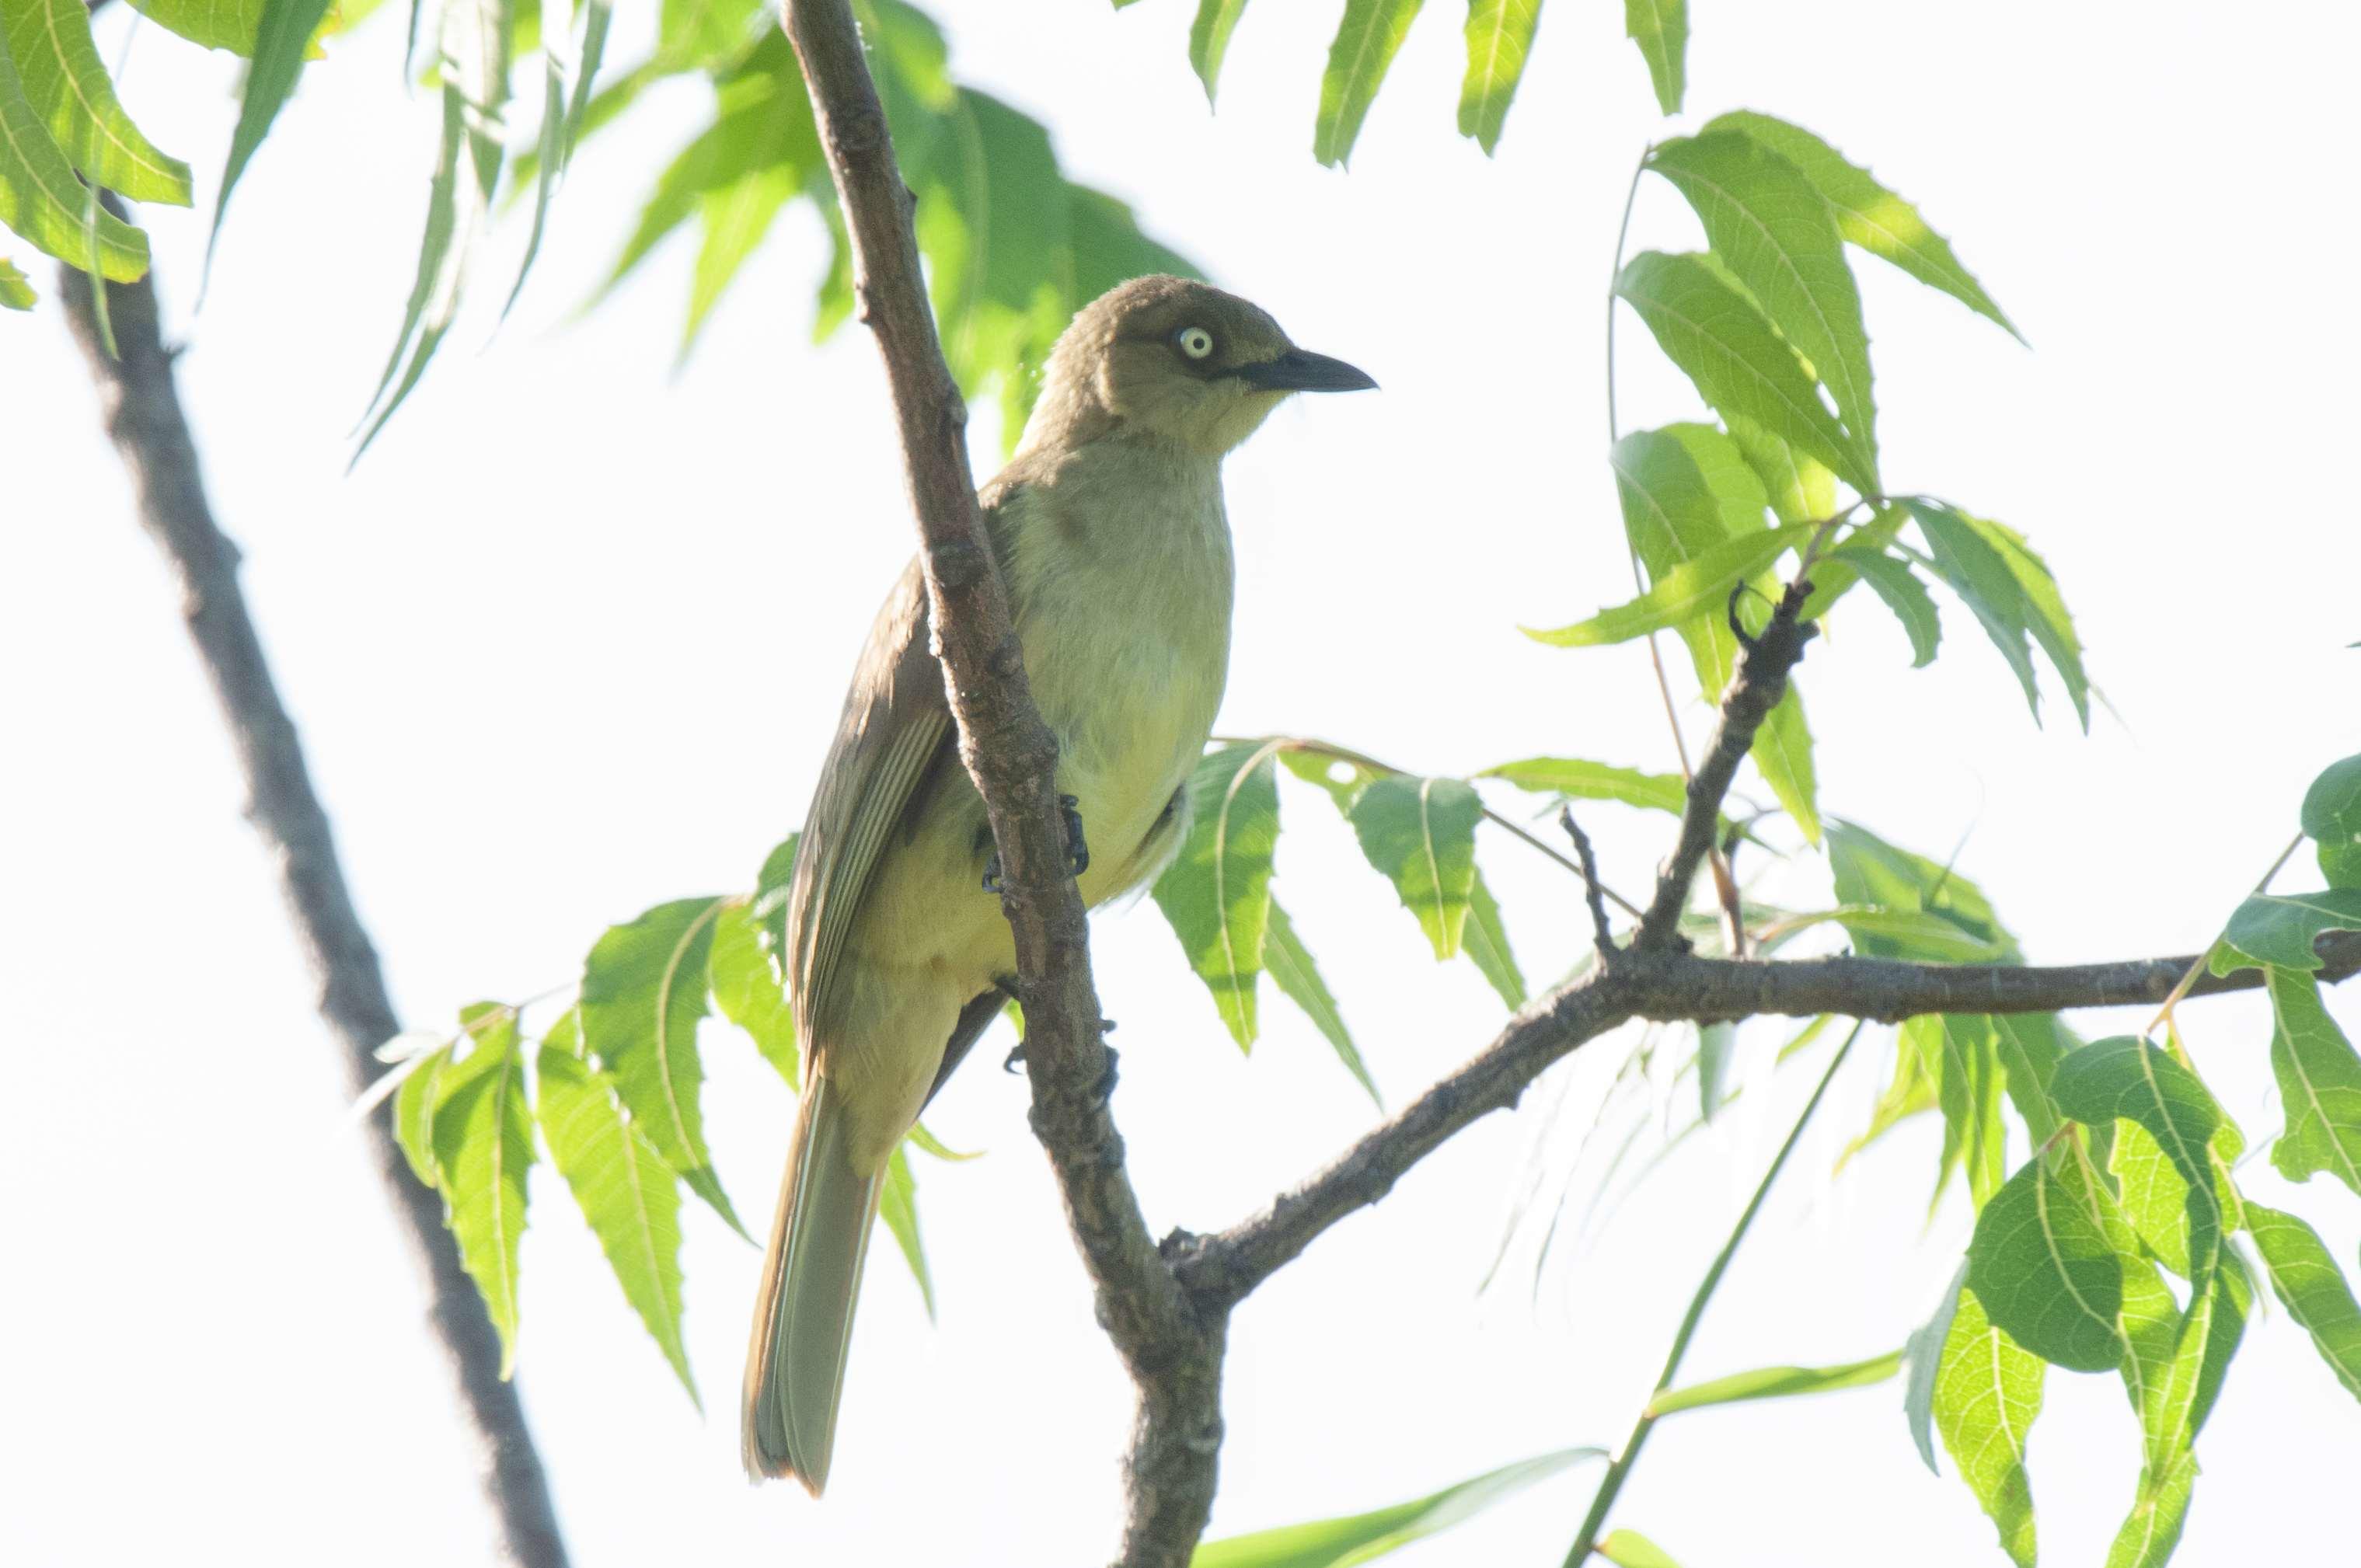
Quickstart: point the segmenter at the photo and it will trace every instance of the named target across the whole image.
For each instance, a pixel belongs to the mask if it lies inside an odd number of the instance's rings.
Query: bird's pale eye
[[[1183,354],[1191,360],[1203,360],[1212,354],[1214,346],[1213,336],[1207,330],[1200,326],[1190,326],[1179,331],[1174,340]]]

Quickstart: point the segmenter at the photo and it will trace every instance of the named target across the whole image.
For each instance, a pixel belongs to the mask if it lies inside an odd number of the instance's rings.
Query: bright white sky
[[[379,447],[348,480],[344,439],[373,382],[409,281],[434,132],[424,100],[403,105],[383,19],[314,68],[231,214],[209,301],[191,314],[207,211],[148,214],[214,502],[249,554],[248,589],[408,1020],[561,983],[604,925],[665,897],[747,886],[764,850],[797,822],[877,594],[910,548],[876,359],[859,332],[805,346],[820,247],[807,212],[754,260],[685,371],[671,373],[688,250],[671,247],[588,324],[568,325],[655,174],[704,110],[688,86],[590,146],[523,305],[479,354],[509,264]],[[2036,729],[1997,657],[1948,605],[1940,662],[1916,674],[1877,613],[1851,614],[1805,672],[1827,807],[1963,867],[2044,961],[2185,951],[2206,938],[2290,832],[2303,786],[2360,737],[2361,544],[2335,453],[2350,450],[2350,67],[2361,28],[2345,6],[1700,5],[1690,60],[1692,120],[1747,104],[1806,121],[1907,193],[1958,246],[2038,352],[1870,263],[1887,470],[2012,522],[2044,548],[2065,587],[2114,714]],[[0,577],[0,723],[9,769],[0,982],[16,1037],[0,1556],[15,1563],[141,1562],[232,1545],[241,1560],[360,1565],[478,1559],[479,1512],[414,1284],[352,1134],[205,688],[54,306],[5,324],[0,384],[16,569]],[[1460,64],[1456,8],[1435,5],[1412,32],[1347,178],[1307,156],[1332,5],[1253,8],[1235,39],[1217,118],[1183,58],[1191,6],[943,5],[961,75],[1044,115],[1081,175],[1272,310],[1302,343],[1368,367],[1384,392],[1285,410],[1229,466],[1238,538],[1237,661],[1224,717],[1450,773],[1546,751],[1669,768],[1663,719],[1636,649],[1570,654],[1527,641],[1517,623],[1556,625],[1626,596],[1612,491],[1602,461],[1600,301],[1627,172],[1662,129],[1614,6],[1553,5],[1497,161],[1450,133]],[[973,1164],[921,1165],[942,1321],[930,1330],[902,1270],[881,1253],[863,1305],[833,1490],[816,1506],[740,1479],[733,1409],[757,1255],[700,1210],[688,1221],[688,1324],[700,1420],[608,1277],[553,1171],[536,1171],[520,1379],[584,1568],[655,1563],[1042,1563],[1098,1560],[1111,1538],[1126,1393],[1022,1122],[1023,1088],[982,1051],[931,1119]],[[1532,1290],[1531,1247],[1479,1285],[1535,1142],[1575,1137],[1619,1045],[1581,1057],[1554,1130],[1548,1085],[1342,1226],[1240,1312],[1216,1534],[1397,1501],[1565,1443],[1620,1441],[1696,1279],[1804,1089],[1804,1072],[1694,1142]],[[1697,1565],[1999,1562],[1970,1495],[1926,1475],[1904,1432],[1898,1385],[1672,1422],[1652,1445],[1616,1516]],[[1157,1226],[1226,1223],[1340,1146],[1370,1108],[1305,1024],[1266,991],[1268,1034],[1250,1061],[1222,1035],[1152,907],[1102,920],[1097,943],[1134,1172]],[[1853,1360],[1894,1347],[1949,1275],[1969,1225],[1957,1196],[1922,1224],[1934,1129],[1919,1126],[1829,1184],[1835,1152],[1866,1115],[1882,1046],[1843,1079],[1692,1354],[1689,1375]],[[2200,1447],[2204,1469],[2181,1562],[2303,1560],[2343,1533],[2361,1416],[2282,1312],[2259,1324]],[[1280,885],[1396,1103],[1478,1047],[1499,1021],[1468,966],[1438,967],[1323,802],[1289,794]],[[2095,1563],[2130,1500],[2135,1431],[2118,1384],[2055,1373],[2032,1444],[2049,1559]],[[132,52],[127,94],[158,143],[217,170],[232,118],[232,66],[149,29]],[[707,1113],[740,1207],[765,1212],[791,1113],[784,1087],[733,1037],[715,1036]],[[2267,1012],[2247,1000],[2191,1006],[2191,1049],[2255,1143],[2280,1122],[2266,1068]],[[1402,1561],[1555,1562],[1587,1495],[1568,1475]],[[1562,872],[1499,839],[1485,846],[1527,973],[1543,982],[1580,941]],[[2243,1175],[2250,1193],[2299,1210],[2350,1268],[2361,1203],[2329,1182]],[[1641,331],[1629,330],[1627,422],[1697,411]],[[1664,826],[1592,813],[1611,882],[1642,883]],[[1693,243],[1668,189],[1643,190],[1637,242]],[[1778,1026],[1747,1031],[1741,1076],[1760,1083]]]

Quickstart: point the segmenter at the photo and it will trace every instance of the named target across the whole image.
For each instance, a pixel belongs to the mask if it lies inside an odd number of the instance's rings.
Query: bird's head
[[[1268,313],[1242,299],[1195,280],[1159,275],[1134,279],[1108,291],[1080,312],[1054,346],[1020,451],[1054,444],[1072,445],[1120,432],[1151,436],[1208,457],[1219,457],[1244,441],[1287,396],[1299,391],[1345,391],[1376,388],[1371,377],[1344,361],[1299,349]]]

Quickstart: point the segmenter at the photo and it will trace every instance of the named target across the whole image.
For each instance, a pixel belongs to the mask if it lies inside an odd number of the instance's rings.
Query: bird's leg
[[[1066,838],[1069,875],[1079,877],[1086,872],[1091,861],[1076,796],[1061,794],[1058,798],[1061,823]],[[1004,892],[1005,885],[1002,862],[996,850],[987,861],[981,884],[983,891],[995,895]]]
[[[1094,1089],[1095,1097],[1103,1103],[1110,1101],[1117,1080],[1118,1053],[1111,1046],[1104,1047],[1105,1060],[1104,1069]]]

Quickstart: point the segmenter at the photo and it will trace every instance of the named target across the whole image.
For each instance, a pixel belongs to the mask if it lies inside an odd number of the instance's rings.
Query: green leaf
[[[2004,1079],[1993,1031],[1984,1015],[1959,1014],[1911,1019],[1905,1028],[1929,1031],[1924,1047],[1936,1064],[1937,1100],[1946,1125],[1935,1196],[1938,1199],[1953,1168],[1964,1166],[1972,1203],[1981,1209],[2001,1187],[2005,1168],[2005,1125],[2001,1113]]]
[[[1280,991],[1304,1011],[1335,1051],[1339,1058],[1381,1109],[1384,1102],[1342,1017],[1338,1005],[1282,907],[1274,899],[1268,905],[1264,959]]]
[[[1524,71],[1537,22],[1542,0],[1471,0],[1465,32],[1468,64],[1458,110],[1459,134],[1477,139],[1488,157],[1494,152],[1510,106]]]
[[[2075,1039],[2054,1014],[1992,1014],[1987,1020],[1992,1027],[2011,1098],[2026,1124],[2034,1146],[2045,1145],[2060,1125],[2048,1089],[2058,1063]]]
[[[38,297],[26,274],[7,258],[0,256],[0,307],[27,312],[34,308]]]
[[[2064,1054],[2049,1083],[2051,1098],[2062,1113],[2088,1124],[2101,1125],[2119,1119],[2136,1124],[2169,1160],[2180,1183],[2187,1230],[2170,1243],[2173,1261],[2201,1294],[2209,1288],[2219,1254],[2225,1216],[2215,1189],[2209,1148],[2224,1121],[2219,1108],[2198,1077],[2168,1054],[2138,1037],[2125,1036],[2096,1041]],[[2152,1222],[2140,1234],[2153,1235],[2159,1228]]]
[[[1589,799],[1608,800],[1680,816],[1686,806],[1686,784],[1678,775],[1648,773],[1584,760],[1543,757],[1506,763],[1484,770],[1477,778],[1499,778],[1521,789],[1535,793]]]
[[[1940,636],[1939,620],[1932,598],[1909,565],[1882,552],[1848,546],[1829,552],[1828,558],[1851,567],[1895,615],[1911,641],[1915,668],[1927,666],[1936,657]]]
[[[2318,938],[2332,931],[2361,929],[2361,889],[2346,888],[2296,894],[2257,894],[2246,899],[2230,916],[2220,945],[2212,952],[2211,968],[2215,974],[2226,974],[2246,967],[2267,966],[2303,972],[2318,971],[2323,965],[2313,948]]]
[[[1895,266],[1920,281],[1953,296],[2022,340],[2022,335],[1960,262],[1944,237],[1927,226],[1915,206],[1885,187],[1813,133],[1793,124],[1751,111],[1731,111],[1715,118],[1704,128],[1708,132],[1735,130],[1765,146],[1797,169],[1829,207],[1846,241]]]
[[[1918,961],[1988,963],[2003,960],[2005,949],[1987,938],[1969,930],[1938,912],[1909,907],[1898,908],[1846,905],[1828,911],[1795,915],[1782,924],[1800,927],[1827,920],[1841,924],[1857,947],[1867,953],[1872,941],[1907,948]]]
[[[476,221],[479,196],[473,183],[473,161],[461,156],[466,138],[463,99],[456,85],[447,81],[442,90],[442,140],[430,191],[416,275],[399,334],[365,416],[366,425],[351,462],[356,464],[423,375],[456,314]]]
[[[2161,1479],[2143,1475],[2138,1500],[2112,1545],[2105,1562],[2106,1568],[2161,1568],[2176,1549],[2184,1523],[2197,1467],[2193,1454],[2184,1452],[2176,1457]]]
[[[570,1010],[545,1035],[538,1057],[538,1116],[552,1158],[591,1228],[626,1299],[699,1409],[701,1404],[690,1370],[683,1332],[678,1181],[642,1130],[627,1117],[611,1078],[582,1058],[577,1014]]]
[[[253,55],[267,0],[132,0],[137,9],[166,29],[208,48],[224,49],[241,56]]]
[[[1791,681],[1758,730],[1749,753],[1767,784],[1810,843],[1819,843],[1823,826],[1817,806],[1812,738],[1804,715],[1800,692]]]
[[[1730,469],[1752,476],[1729,437],[1702,426],[1688,425],[1633,433],[1617,443],[1609,455],[1629,543],[1653,585],[1735,537],[1760,533],[1766,499],[1755,482],[1750,516],[1744,497],[1730,496],[1708,479],[1708,464],[1727,484]],[[1737,645],[1723,606],[1717,605],[1684,620],[1677,629],[1689,651],[1707,700],[1717,701],[1734,668]]]
[[[1992,1321],[2019,1344],[2056,1365],[2087,1372],[2114,1370],[2125,1359],[2125,1338],[2119,1317],[2125,1306],[2126,1267],[2137,1262],[2137,1238],[2105,1187],[2095,1179],[2079,1145],[2070,1143],[2030,1160],[1982,1207],[1971,1245],[1969,1286]]]
[[[1939,1475],[1933,1446],[1933,1403],[1945,1348],[1960,1303],[1967,1270],[1964,1258],[1930,1318],[1909,1334],[1903,1352],[1907,1370],[1904,1404],[1905,1422],[1914,1443],[1930,1474]]]
[[[394,1099],[393,1123],[396,1140],[418,1181],[431,1189],[439,1186],[440,1174],[434,1149],[434,1114],[440,1097],[439,1079],[450,1063],[454,1046],[448,1042],[425,1055],[405,1075]]]
[[[2342,889],[2361,888],[2361,754],[2334,762],[2310,785],[2301,806],[2301,821],[2303,831],[2316,840],[2320,863],[2330,886]]]
[[[1459,1524],[1510,1496],[1581,1461],[1607,1458],[1603,1449],[1576,1446],[1499,1468],[1417,1500],[1345,1518],[1292,1525],[1204,1543],[1191,1556],[1191,1568],[1343,1568],[1369,1562]]]
[[[1648,1538],[1631,1530],[1620,1528],[1609,1533],[1593,1545],[1594,1553],[1621,1568],[1679,1568],[1677,1563]]]
[[[1851,436],[1851,449],[1865,474],[1875,476],[1874,408],[1868,342],[1857,286],[1843,255],[1843,244],[1825,202],[1792,164],[1745,136],[1728,131],[1668,140],[1650,154],[1649,168],[1673,183],[1697,214],[1713,252],[1745,287],[1781,334],[1811,364],[1830,392]]]
[[[1719,1377],[1683,1388],[1661,1391],[1647,1405],[1651,1416],[1662,1417],[1706,1406],[1839,1390],[1883,1382],[1894,1376],[1904,1365],[1905,1351],[1898,1350],[1856,1363],[1829,1367],[1773,1366]]]
[[[722,1015],[750,1035],[759,1051],[792,1089],[800,1086],[800,1066],[794,1017],[771,954],[764,949],[761,928],[751,900],[727,900],[715,919],[708,962],[708,977],[713,1000]]]
[[[1381,771],[1314,749],[1310,745],[1283,744],[1279,754],[1280,762],[1301,779],[1318,787],[1327,794],[1340,811],[1348,814],[1354,803],[1368,784],[1385,775]]]
[[[936,1305],[933,1287],[919,1232],[915,1193],[915,1176],[904,1145],[897,1145],[890,1156],[877,1217],[887,1227],[920,1289],[929,1322],[935,1320]]]
[[[717,898],[689,898],[659,905],[628,924],[611,927],[596,942],[585,961],[578,1007],[585,1047],[612,1077],[625,1107],[664,1159],[741,1236],[746,1234],[718,1180],[703,1135],[698,1092],[703,1076],[696,1042],[698,1023],[707,1014],[708,961],[715,927],[727,901]]]
[[[1323,78],[1313,150],[1314,158],[1325,167],[1345,166],[1374,96],[1423,0],[1348,0],[1331,48]]]
[[[1726,1020],[1698,1025],[1696,1061],[1700,1121],[1709,1123],[1734,1095],[1725,1091],[1729,1065],[1737,1042],[1737,1025]]]
[[[21,88],[38,120],[76,169],[93,182],[135,200],[186,206],[192,201],[189,166],[159,151],[131,122],[100,59],[83,0],[0,0],[0,38],[21,77]]]
[[[2270,1058],[2287,1114],[2287,1126],[2272,1150],[2273,1165],[2290,1180],[2302,1180],[2321,1170],[2329,1170],[2356,1192],[2361,1192],[2361,1058],[2321,1003],[2316,982],[2305,972],[2272,966],[2266,972],[2276,1020]]]
[[[2035,1516],[2025,1457],[2029,1430],[2041,1410],[2045,1363],[1993,1324],[1973,1290],[1962,1290],[1945,1339],[1932,1398],[1932,1417],[1961,1476],[1996,1528],[2002,1548],[2019,1568],[2032,1568],[2037,1560]]]
[[[1816,386],[1790,345],[1779,337],[1755,306],[1701,257],[1647,252],[1631,258],[1617,280],[1615,292],[1632,305],[1669,358],[1694,382],[1706,400],[1730,421],[1752,421],[1803,455],[1827,466],[1864,496],[1877,492],[1876,477],[1861,462],[1851,437],[1821,400]]]
[[[1625,0],[1627,36],[1635,42],[1646,63],[1661,113],[1668,117],[1680,112],[1685,93],[1685,62],[1687,30],[1686,0]]]
[[[1211,992],[1224,1025],[1244,1050],[1257,1036],[1257,987],[1263,965],[1272,859],[1280,826],[1272,746],[1267,742],[1241,742],[1216,750],[1202,759],[1191,781],[1191,816],[1187,839],[1152,889],[1155,901],[1180,939],[1192,969]]]
[[[232,193],[294,87],[305,60],[308,43],[331,7],[332,0],[268,0],[262,10],[252,64],[246,74],[236,125],[229,147],[207,245],[207,270]]]
[[[1829,827],[1828,842],[1835,893],[1841,904],[1930,912],[1953,925],[2004,962],[2021,962],[2021,952],[1979,886],[1954,869],[1898,848],[1855,823],[1839,820]],[[1902,935],[1864,927],[1853,935],[1864,956],[1943,962],[1949,955],[1940,949],[1916,946]]]
[[[2016,675],[2037,721],[2039,713],[2039,693],[2026,641],[2028,607],[2009,562],[1976,530],[1969,519],[1947,507],[1915,499],[1905,501],[1928,543],[1932,567],[1971,609]]]
[[[1965,521],[2005,562],[2022,594],[2021,618],[2060,676],[2086,734],[2090,726],[2089,683],[2082,663],[2080,641],[2055,581],[2045,562],[2030,547],[2022,535],[2002,523],[1961,514]]]
[[[1835,476],[1823,463],[1800,454],[1786,442],[1752,420],[1724,414],[1729,433],[1764,486],[1772,510],[1779,521],[1790,523],[1826,519],[1836,512]]]
[[[1205,91],[1209,107],[1214,103],[1218,78],[1232,33],[1246,6],[1246,0],[1201,0],[1190,32],[1189,59]]]
[[[1471,786],[1459,780],[1395,776],[1373,781],[1352,805],[1349,817],[1367,859],[1392,881],[1403,905],[1415,916],[1440,959],[1457,953],[1475,882],[1474,831],[1481,814],[1481,802]]]
[[[0,223],[45,253],[88,271],[94,257],[101,274],[114,281],[131,281],[147,271],[148,254],[147,235],[92,203],[89,191],[76,176],[71,164],[44,125],[7,50],[0,49]]]
[[[1638,598],[1573,625],[1550,630],[1526,630],[1529,636],[1554,646],[1578,647],[1620,642],[1679,624],[1708,612],[1720,614],[1732,587],[1767,568],[1784,552],[1800,545],[1814,529],[1809,523],[1764,530],[1724,541],[1666,573]]]
[[[1511,1012],[1523,1006],[1528,997],[1525,982],[1514,957],[1497,902],[1478,870],[1471,883],[1468,916],[1463,928],[1464,950]]]
[[[433,1122],[433,1146],[449,1227],[457,1244],[463,1266],[476,1285],[500,1340],[502,1378],[511,1375],[518,1322],[518,1257],[526,1209],[526,1174],[535,1153],[514,1008],[479,1003],[461,1011],[462,1027],[474,1037],[470,1052],[439,1074]]]
[[[756,925],[759,938],[772,960],[775,972],[785,973],[787,961],[785,929],[800,832],[790,835],[768,853],[759,872],[749,911]]]
[[[2299,1217],[2258,1205],[2248,1199],[2243,1205],[2246,1224],[2274,1292],[2295,1322],[2311,1336],[2320,1354],[2349,1393],[2361,1399],[2361,1308],[2341,1271],[2313,1229]]]
[[[659,17],[660,55],[682,67],[709,66],[733,60],[744,52],[763,9],[759,0],[664,0]]]

